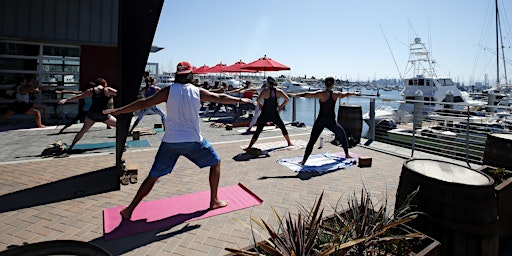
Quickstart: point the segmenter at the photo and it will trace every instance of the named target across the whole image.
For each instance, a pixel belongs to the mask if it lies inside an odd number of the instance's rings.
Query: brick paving
[[[364,185],[378,203],[386,200],[392,210],[401,168],[407,152],[403,150],[374,142],[369,148],[361,145],[350,150],[355,153],[373,158],[372,168],[360,168],[355,166],[325,174],[297,174],[276,163],[277,159],[303,155],[304,149],[275,152],[271,152],[269,157],[249,158],[240,147],[248,143],[251,135],[240,135],[235,129],[230,131],[220,128],[211,128],[205,120],[202,124],[202,135],[211,142],[222,159],[220,187],[242,183],[262,199],[264,204],[204,219],[112,240],[104,240],[102,209],[128,204],[149,170],[156,152],[162,133],[140,137],[150,141],[152,147],[142,148],[128,148],[123,157],[128,164],[139,164],[139,183],[125,186],[118,185],[113,167],[115,160],[115,148],[97,150],[63,158],[42,158],[38,156],[47,144],[59,139],[69,143],[81,125],[74,125],[64,135],[57,135],[58,127],[54,130],[14,130],[1,132],[0,141],[2,145],[0,169],[0,251],[21,245],[53,240],[78,240],[98,245],[114,255],[226,255],[225,247],[240,248],[253,244],[251,229],[235,220],[249,225],[251,217],[262,219],[272,224],[276,223],[272,207],[279,213],[296,212],[299,205],[311,206],[323,191],[325,214],[333,213],[331,206],[340,200],[346,203],[348,196],[359,193]],[[178,162],[173,173],[160,179],[145,201],[186,194],[209,189],[208,180],[208,168],[200,169],[183,157]],[[115,141],[115,130],[107,130],[103,124],[97,124],[79,143]],[[323,152],[341,152],[341,148],[328,143],[334,136],[326,131],[321,135],[325,138],[324,149],[314,149],[313,154]],[[290,127],[291,140],[308,140],[310,128]],[[258,142],[275,142],[283,140],[280,130],[264,132]],[[144,117],[140,127],[149,127],[160,118],[156,114]]]

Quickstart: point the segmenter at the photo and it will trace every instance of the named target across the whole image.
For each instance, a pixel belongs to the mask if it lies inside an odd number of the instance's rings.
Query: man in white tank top
[[[224,94],[215,93],[196,86],[192,84],[193,76],[191,63],[185,62],[180,62],[177,67],[175,83],[162,89],[151,97],[140,99],[125,106],[115,109],[106,109],[103,114],[119,115],[132,112],[166,102],[167,117],[165,123],[165,132],[154,162],[149,174],[142,184],[129,206],[121,211],[122,218],[129,220],[135,208],[151,190],[153,186],[159,178],[167,174],[171,173],[178,158],[183,155],[201,168],[209,166],[210,170],[209,178],[211,194],[210,203],[210,210],[228,206],[228,201],[219,199],[217,193],[220,175],[220,158],[210,144],[200,135],[199,112],[201,105],[201,101],[222,103],[220,104],[252,103],[252,100],[245,98],[237,98]]]

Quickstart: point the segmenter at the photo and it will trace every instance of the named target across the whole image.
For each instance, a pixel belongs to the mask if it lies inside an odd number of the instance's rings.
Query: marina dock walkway
[[[232,130],[210,127],[211,122],[203,121],[201,125],[203,135],[214,147],[222,159],[220,187],[243,184],[263,200],[261,205],[174,226],[112,240],[105,240],[103,232],[103,209],[126,205],[130,202],[150,168],[163,133],[141,136],[139,140],[148,140],[150,147],[128,147],[123,157],[128,165],[135,164],[139,165],[139,182],[112,190],[111,174],[115,159],[115,148],[93,148],[66,158],[42,158],[38,156],[49,143],[60,140],[69,144],[81,125],[73,125],[61,135],[57,134],[61,126],[53,129],[12,130],[0,132],[0,162],[0,251],[26,244],[55,240],[78,240],[98,245],[113,255],[227,255],[226,247],[243,248],[253,243],[251,229],[235,220],[251,225],[250,217],[264,220],[273,225],[277,223],[271,207],[280,214],[297,212],[298,205],[309,206],[324,192],[325,215],[333,212],[331,206],[339,201],[345,205],[349,196],[360,193],[364,185],[375,200],[382,202],[387,199],[389,210],[393,208],[402,165],[407,156],[407,150],[374,142],[369,148],[361,145],[352,148],[351,152],[373,158],[372,166],[368,168],[351,167],[324,174],[298,174],[276,163],[277,159],[303,155],[305,149],[271,152],[268,157],[251,158],[240,147],[248,144],[251,136],[239,133],[236,127]],[[144,201],[154,200],[208,190],[208,168],[200,169],[185,158],[181,158],[172,174],[161,178]],[[105,124],[96,124],[78,144],[89,144],[115,141],[115,129],[106,129]],[[288,125],[292,142],[309,140],[310,127],[299,128]],[[285,141],[279,129],[262,132],[258,143]],[[313,154],[324,152],[342,152],[342,148],[328,143],[334,136],[325,130],[323,134],[325,141],[323,149],[314,148]],[[152,127],[159,120],[159,115],[146,115],[138,127]],[[429,155],[423,155],[427,158],[434,158]]]

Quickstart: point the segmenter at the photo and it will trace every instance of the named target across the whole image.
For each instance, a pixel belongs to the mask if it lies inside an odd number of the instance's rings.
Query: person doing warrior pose
[[[314,123],[308,143],[302,160],[300,164],[304,165],[312,152],[314,145],[325,127],[335,134],[337,138],[339,138],[345,153],[346,158],[351,158],[348,148],[348,142],[345,130],[336,120],[335,109],[337,99],[343,98],[349,96],[356,95],[360,95],[360,93],[352,92],[345,92],[333,91],[334,83],[334,77],[326,77],[325,82],[326,90],[313,92],[306,92],[294,94],[290,94],[290,96],[313,98],[319,98],[320,110],[318,116]]]

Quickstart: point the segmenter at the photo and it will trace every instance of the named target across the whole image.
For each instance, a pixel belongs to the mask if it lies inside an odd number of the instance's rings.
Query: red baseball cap
[[[177,70],[176,74],[187,74],[192,72],[193,71],[193,67],[192,66],[189,62],[183,61],[177,64]]]

